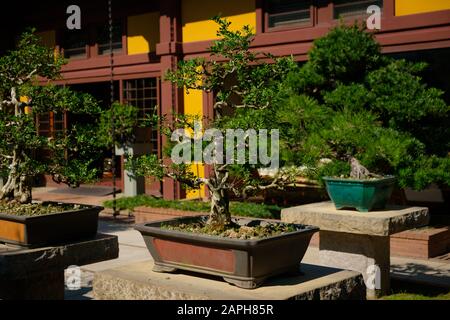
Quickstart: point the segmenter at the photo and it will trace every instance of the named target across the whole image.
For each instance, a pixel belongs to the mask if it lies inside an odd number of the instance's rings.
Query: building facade
[[[315,39],[324,35],[342,19],[349,22],[367,19],[367,6],[376,5],[381,8],[381,30],[375,32],[385,54],[430,62],[430,70],[426,80],[446,91],[446,98],[449,103],[450,84],[450,0],[303,0],[166,0],[162,1],[122,0],[113,0],[114,31],[113,36],[114,65],[113,74],[116,99],[137,106],[142,116],[153,113],[166,114],[173,111],[210,117],[212,110],[212,98],[209,94],[192,91],[188,93],[163,80],[166,71],[175,67],[180,60],[208,56],[208,48],[216,37],[216,24],[209,19],[218,14],[232,22],[233,28],[237,29],[249,24],[255,32],[253,50],[271,52],[276,56],[292,55],[299,63],[307,60],[307,53]],[[91,93],[106,104],[109,100],[111,71],[110,67],[107,1],[81,1],[31,2],[21,17],[21,23],[7,19],[1,22],[2,29],[0,51],[13,47],[15,39],[24,26],[35,26],[44,43],[59,50],[70,61],[63,69],[63,78],[58,83]],[[177,183],[168,179],[161,183],[146,179],[145,193],[162,195],[168,199],[204,196],[204,190],[186,194]],[[160,154],[164,141],[156,131],[148,130],[140,133],[136,152],[148,152]],[[38,118],[41,134],[50,135],[68,124],[67,116],[47,114]],[[82,28],[78,31],[68,31],[66,25],[67,15],[66,10],[70,4],[77,4],[81,9]],[[191,167],[198,176],[205,176],[205,168],[200,164]],[[127,176],[121,171],[121,177]]]

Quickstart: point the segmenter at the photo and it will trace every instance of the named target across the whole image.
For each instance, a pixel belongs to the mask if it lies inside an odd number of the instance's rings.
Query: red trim
[[[255,0],[256,14],[256,34],[260,34],[264,32],[265,25],[264,22],[265,22],[264,15],[264,0]]]
[[[447,31],[450,26],[450,10],[441,11],[400,17],[388,17],[382,18],[382,30],[377,32],[377,37],[381,39],[385,38],[391,40],[385,45],[401,45],[407,43],[435,42],[450,39],[450,33]],[[334,20],[326,22],[323,16],[327,11],[330,15],[330,6],[318,9],[319,12],[318,17],[319,21],[318,25],[312,28],[307,28],[299,30],[289,30],[281,32],[271,32],[256,35],[252,47],[260,51],[268,51],[276,55],[306,55],[309,48],[314,40],[326,34],[332,27],[337,26],[339,22]],[[210,41],[184,43],[183,48],[184,58],[187,59],[197,56],[207,56],[207,50],[212,42]],[[422,43],[417,48],[426,48]]]

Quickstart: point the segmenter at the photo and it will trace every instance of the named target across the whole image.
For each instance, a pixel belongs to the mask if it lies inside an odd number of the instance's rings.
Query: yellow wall
[[[250,25],[255,31],[256,25],[255,0],[211,0],[207,1],[201,0],[184,0],[182,3],[182,30],[183,42],[191,42],[208,40],[213,39],[217,39],[217,24],[210,19],[218,14],[232,22],[231,29],[235,30],[240,29],[245,25]]]
[[[429,12],[435,11],[446,10],[450,9],[450,0],[395,0],[395,8],[396,16],[408,15],[413,14]]]
[[[156,51],[156,45],[159,41],[160,37],[159,24],[159,12],[154,12],[133,16],[128,16],[127,35],[127,41],[128,55],[145,53],[152,52]]]
[[[49,48],[54,48],[56,44],[56,36],[55,31],[51,30],[52,31],[37,32],[36,34],[41,40],[41,44]]]
[[[200,90],[189,90],[189,94],[185,89],[184,91],[184,113],[188,115],[194,115],[203,116],[203,92]],[[200,178],[204,178],[205,176],[204,171],[205,173],[204,164],[192,164],[191,171]],[[190,199],[201,198],[205,197],[205,189],[203,186],[200,190],[188,191],[187,194],[187,198]]]

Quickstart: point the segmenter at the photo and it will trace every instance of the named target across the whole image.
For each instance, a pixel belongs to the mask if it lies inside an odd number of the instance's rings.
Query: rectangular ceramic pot
[[[33,248],[90,238],[96,236],[98,225],[98,215],[104,208],[95,206],[83,206],[83,209],[67,211],[67,212],[37,216],[30,217],[13,215],[0,213],[0,242]]]
[[[396,177],[389,177],[371,180],[357,180],[338,178],[325,177],[323,178],[326,183],[328,194],[335,205],[336,209],[353,208],[361,212],[366,212],[385,209],[386,205],[392,194],[396,181]]]
[[[251,289],[259,287],[267,278],[285,273],[291,273],[298,274],[301,261],[307,249],[312,236],[320,229],[311,226],[295,225],[297,231],[277,236],[256,240],[241,240],[169,230],[161,228],[162,225],[176,225],[180,223],[189,223],[201,219],[206,222],[207,216],[185,217],[139,225],[135,227],[143,236],[146,244],[155,262],[154,272],[174,272],[178,269],[213,275],[221,277],[226,281],[242,288]],[[277,221],[255,219],[235,218],[233,220],[241,225],[251,225],[263,223],[281,223]]]

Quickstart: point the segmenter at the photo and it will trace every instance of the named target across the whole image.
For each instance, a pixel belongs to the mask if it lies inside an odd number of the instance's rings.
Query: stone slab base
[[[64,298],[64,270],[70,266],[81,266],[108,260],[117,259],[119,252],[118,236],[99,234],[95,238],[82,240],[77,242],[62,244],[58,246],[33,249],[29,249],[13,246],[0,244],[0,299],[9,300],[56,300]]]
[[[238,288],[223,281],[219,278],[185,272],[173,274],[164,274],[152,272],[153,261],[146,261],[96,273],[93,284],[93,294],[95,299],[102,300],[287,300],[291,299],[302,300],[340,300],[345,299],[362,300],[366,298],[366,290],[362,275],[356,272],[317,266],[302,264],[301,268],[302,276],[279,277],[269,280],[264,286],[254,290],[247,290]]]

